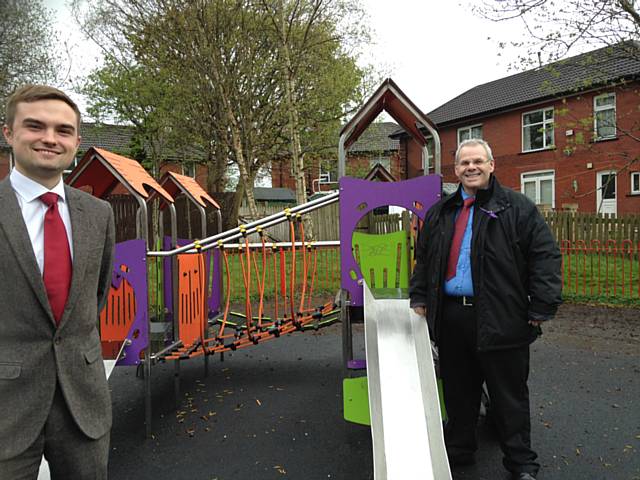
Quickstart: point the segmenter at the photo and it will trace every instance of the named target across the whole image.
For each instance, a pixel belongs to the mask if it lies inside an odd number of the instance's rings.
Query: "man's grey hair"
[[[487,155],[487,161],[494,161],[492,151],[488,143],[482,139],[477,139],[473,138],[471,139],[467,139],[461,142],[458,147],[455,154],[455,161],[456,165],[459,161],[460,152],[463,147],[480,145],[484,148]]]

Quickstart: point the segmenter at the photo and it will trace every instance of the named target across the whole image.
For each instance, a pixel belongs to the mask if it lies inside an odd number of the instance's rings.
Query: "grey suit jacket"
[[[98,313],[108,293],[111,278],[114,241],[114,219],[109,204],[78,190],[64,186],[70,213],[73,242],[73,258],[72,281],[68,299],[60,324],[57,329],[48,301],[44,285],[15,194],[7,177],[0,184],[0,410],[0,461],[14,457],[30,446],[40,433],[48,415],[57,383],[79,428],[90,438],[99,438],[108,432],[111,426],[111,402],[103,365],[98,327]]]

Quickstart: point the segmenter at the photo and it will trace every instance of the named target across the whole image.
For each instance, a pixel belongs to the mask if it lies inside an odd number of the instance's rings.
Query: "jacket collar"
[[[491,174],[488,188],[477,192],[475,205],[477,205],[484,210],[495,212],[502,211],[510,205],[503,188],[498,181],[495,175]],[[444,208],[459,208],[463,203],[461,191],[462,189],[462,183],[455,192],[445,199]]]

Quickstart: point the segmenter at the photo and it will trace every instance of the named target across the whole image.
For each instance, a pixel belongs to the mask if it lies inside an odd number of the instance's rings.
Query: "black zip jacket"
[[[561,302],[561,254],[549,228],[533,202],[524,195],[501,186],[492,174],[488,190],[477,191],[474,211],[471,250],[471,264],[477,324],[477,345],[479,352],[518,347],[533,343],[541,330],[528,324],[529,319],[543,320],[552,318]],[[425,306],[427,311],[427,320],[437,344],[441,321],[446,321],[441,310],[447,260],[454,228],[455,212],[462,206],[461,185],[456,192],[432,206],[427,213],[418,241],[415,269],[410,282],[411,306]]]

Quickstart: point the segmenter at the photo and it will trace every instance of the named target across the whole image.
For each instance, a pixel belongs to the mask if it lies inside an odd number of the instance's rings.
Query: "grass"
[[[337,247],[328,249],[318,249],[307,252],[307,293],[309,293],[312,278],[315,256],[316,272],[313,290],[315,294],[335,295],[340,285],[340,272],[339,251]],[[293,263],[291,252],[287,252],[282,259],[279,252],[274,253],[270,249],[265,254],[264,285],[264,299],[272,299],[276,294],[281,295],[283,276],[287,296],[289,296],[291,286],[290,281]],[[244,301],[246,289],[244,283],[242,264],[244,262],[246,273],[246,259],[244,253],[240,255],[237,251],[227,253],[230,273],[231,301]],[[263,253],[259,251],[252,255],[251,272],[250,297],[254,300],[259,299],[259,285],[262,281],[263,269]],[[300,249],[296,249],[296,267],[295,296],[300,296],[304,275],[304,263]],[[227,288],[226,274],[223,270],[223,288]],[[284,275],[281,274],[284,266]]]
[[[570,301],[603,304],[640,306],[640,268],[638,256],[629,253],[623,254],[605,253],[572,252],[563,254],[563,279],[564,283],[563,294],[564,298]]]
[[[573,252],[563,254],[563,298],[568,302],[640,307],[640,264],[637,255],[627,254]],[[315,296],[332,298],[340,287],[340,256],[338,247],[324,249],[319,248],[312,252],[317,252],[316,277],[313,290]],[[269,249],[266,253],[265,289],[264,296],[265,300],[272,300],[276,293],[281,296],[281,258],[279,252],[273,252]],[[227,251],[230,273],[231,303],[245,302],[245,288],[239,251]],[[164,312],[162,284],[162,269],[156,269],[156,263],[162,259],[154,258],[148,260],[149,278],[149,300],[151,306],[158,305],[157,312]],[[262,281],[262,251],[255,251],[252,258],[250,297],[253,302],[259,300],[259,281]],[[303,274],[303,259],[298,248],[296,258],[296,268],[295,297],[299,299],[301,294]],[[290,295],[290,282],[292,259],[291,251],[284,255],[284,277],[286,284],[286,296]],[[310,291],[314,256],[307,251],[308,267],[306,294]],[[221,259],[223,270],[223,302],[227,286],[226,274],[224,270],[224,263]],[[241,259],[246,262],[244,252]]]

